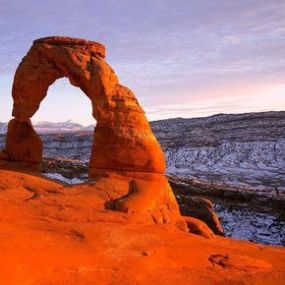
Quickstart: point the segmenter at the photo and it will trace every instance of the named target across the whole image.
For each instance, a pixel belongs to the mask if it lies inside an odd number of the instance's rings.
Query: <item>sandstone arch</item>
[[[165,159],[161,148],[154,136],[142,109],[131,90],[121,85],[114,71],[105,61],[105,47],[99,43],[85,40],[65,37],[49,37],[35,40],[33,45],[18,67],[15,75],[12,92],[14,102],[13,109],[13,118],[9,124],[5,150],[0,153],[0,165],[12,163],[13,165],[37,169],[42,159],[42,141],[33,129],[30,119],[39,108],[41,101],[45,98],[49,86],[58,78],[67,77],[72,85],[80,88],[91,100],[93,115],[97,122],[89,167],[89,173],[96,183],[96,189],[100,189],[107,194],[114,209],[126,212],[138,213],[144,222],[149,221],[157,223],[172,223],[185,230],[186,224],[179,211],[178,205],[167,180],[163,175],[165,170]],[[111,188],[117,190],[109,192]]]
[[[42,147],[39,139],[34,132],[30,124],[29,120],[39,108],[41,101],[45,98],[49,86],[58,78],[67,77],[72,85],[80,88],[91,100],[94,118],[98,121],[94,135],[94,143],[90,163],[90,173],[96,172],[96,169],[112,169],[164,173],[165,165],[162,150],[153,135],[142,109],[139,105],[133,93],[127,88],[120,84],[116,75],[113,70],[105,61],[105,47],[99,43],[78,39],[58,37],[49,37],[34,41],[33,45],[17,69],[14,80],[12,94],[14,102],[13,113],[15,119],[10,122],[6,150],[10,159],[14,161],[33,162],[38,163],[41,159]],[[31,135],[24,139],[17,129],[23,130],[21,126],[28,128]],[[17,147],[15,147],[15,139],[19,134],[21,142],[17,141]]]

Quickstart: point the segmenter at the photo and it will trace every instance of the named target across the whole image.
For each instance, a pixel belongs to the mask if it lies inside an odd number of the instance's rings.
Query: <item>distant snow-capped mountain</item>
[[[67,120],[69,121],[55,123],[51,122],[42,121],[34,124],[34,127],[37,132],[41,134],[62,133],[69,133],[87,131],[93,131],[94,129],[94,125],[84,126],[80,124],[76,123],[71,120]],[[7,131],[7,127],[8,123],[0,123],[0,134],[5,134]]]
[[[38,133],[65,133],[69,132],[86,131],[91,131],[94,129],[94,125],[91,125],[86,127],[80,124],[76,123],[71,120],[68,120],[68,121],[56,123],[46,122],[40,122],[35,124],[34,127]]]

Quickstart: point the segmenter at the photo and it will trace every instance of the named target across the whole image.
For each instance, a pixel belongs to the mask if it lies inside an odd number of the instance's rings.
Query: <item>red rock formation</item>
[[[73,285],[98,284],[134,284],[138,285],[155,284],[169,284],[216,285],[227,284],[260,285],[264,284],[277,285],[285,284],[285,248],[267,246],[216,236],[210,239],[178,230],[171,224],[153,225],[151,220],[141,214],[110,211],[105,209],[105,203],[109,201],[110,197],[115,199],[122,194],[116,191],[126,188],[128,184],[122,176],[113,173],[96,181],[96,183],[71,186],[65,186],[37,177],[9,171],[0,171],[0,207],[1,211],[0,234],[0,285],[14,285],[63,284]],[[200,230],[205,234],[205,228],[198,221],[196,230]],[[191,226],[195,225],[192,218]]]
[[[210,229],[206,223],[201,220],[198,219],[193,217],[186,216],[184,217],[188,227],[189,231],[192,233],[200,235],[206,238],[210,238],[214,236],[214,232]]]
[[[29,119],[23,121],[16,119],[12,119],[9,123],[6,144],[6,152],[8,153],[9,157],[12,161],[35,162],[41,161],[42,159],[43,144],[39,136],[35,132]]]
[[[193,217],[202,221],[206,223],[216,235],[224,235],[223,229],[220,222],[218,217],[214,210],[214,206],[212,202],[208,199],[200,197],[194,196],[195,197],[189,196],[186,196],[182,197],[182,204],[181,211],[183,215]]]
[[[28,53],[23,59],[16,72],[12,92],[14,102],[13,115],[17,121],[27,122],[35,114],[46,95],[49,86],[57,79],[63,77],[69,78],[71,84],[80,88],[90,98],[93,109],[93,116],[97,120],[97,124],[94,135],[94,142],[90,165],[91,175],[99,169],[108,169],[164,173],[165,169],[165,163],[163,153],[149,126],[142,109],[131,91],[120,84],[116,75],[113,70],[104,60],[105,52],[104,46],[98,43],[79,39],[56,37],[50,37],[36,40]],[[29,161],[17,154],[18,149],[14,148],[6,149],[13,161]],[[40,149],[35,149],[36,157],[41,161]],[[24,141],[17,147],[22,149]]]
[[[127,212],[144,212],[156,223],[173,223],[186,230],[186,224],[180,215],[177,203],[170,187],[163,175],[165,168],[165,159],[161,148],[154,136],[142,109],[131,90],[121,85],[114,71],[105,61],[105,47],[99,43],[78,39],[62,37],[49,37],[34,41],[33,45],[18,67],[14,80],[12,93],[14,102],[13,113],[14,119],[10,122],[7,137],[6,148],[0,156],[5,159],[14,162],[13,167],[17,164],[30,163],[31,167],[42,161],[42,144],[40,139],[34,131],[29,119],[35,114],[46,95],[49,87],[58,78],[67,77],[72,85],[79,87],[90,98],[93,109],[93,115],[97,122],[94,134],[94,140],[89,169],[89,174],[95,178],[113,175],[112,172],[119,172],[120,180],[125,180],[126,186],[118,192],[124,192],[124,198],[117,197],[113,204],[114,209]],[[7,162],[1,165],[7,167]]]

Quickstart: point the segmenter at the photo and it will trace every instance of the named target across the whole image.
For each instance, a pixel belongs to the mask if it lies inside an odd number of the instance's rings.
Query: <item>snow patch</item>
[[[49,178],[63,182],[67,184],[78,184],[83,183],[86,181],[83,179],[77,178],[77,177],[70,179],[67,178],[58,173],[43,173],[43,175]]]

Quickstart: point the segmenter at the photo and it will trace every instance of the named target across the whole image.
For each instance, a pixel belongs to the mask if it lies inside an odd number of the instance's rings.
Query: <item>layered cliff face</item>
[[[170,176],[172,186],[181,201],[185,200],[184,196],[203,195],[209,197],[215,203],[215,211],[219,216],[226,235],[240,239],[245,239],[265,243],[280,245],[285,245],[285,177],[284,173],[285,165],[285,112],[269,112],[235,115],[218,115],[206,118],[190,119],[177,119],[153,122],[152,127],[166,154],[167,166],[167,172]],[[188,206],[182,203],[183,207]]]
[[[190,178],[197,178],[200,180],[220,184],[224,183],[229,185],[247,189],[253,188],[253,190],[268,193],[273,196],[282,195],[282,191],[285,191],[285,178],[284,174],[285,160],[285,112],[269,112],[265,113],[256,113],[236,115],[218,115],[206,118],[190,119],[172,119],[163,121],[153,122],[152,127],[166,154],[167,164],[167,172],[171,174],[177,174],[181,177]],[[281,193],[276,193],[276,187],[279,192]]]

